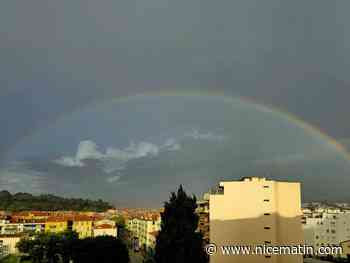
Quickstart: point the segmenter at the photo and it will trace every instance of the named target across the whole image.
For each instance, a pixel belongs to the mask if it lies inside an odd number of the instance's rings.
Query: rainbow
[[[90,104],[76,111],[70,112],[70,114],[82,111],[87,108],[94,107],[107,103],[117,103],[126,102],[133,98],[142,97],[140,98],[155,97],[216,97],[221,99],[227,103],[231,103],[239,102],[247,104],[253,107],[258,111],[267,113],[274,114],[299,127],[312,136],[317,136],[322,139],[330,145],[345,158],[350,162],[350,154],[342,144],[322,131],[318,128],[310,124],[290,113],[278,108],[271,106],[272,105],[260,104],[251,98],[245,97],[234,97],[219,91],[214,92],[204,91],[182,91],[182,92],[170,90],[158,91],[142,93],[109,99],[100,100]],[[30,134],[24,136],[12,147],[7,151],[8,153],[21,143],[35,135],[44,128],[39,128]],[[66,117],[67,113],[60,116],[48,124],[45,128],[48,128]]]

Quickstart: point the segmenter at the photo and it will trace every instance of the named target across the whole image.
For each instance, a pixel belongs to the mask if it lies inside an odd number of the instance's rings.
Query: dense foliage
[[[121,240],[108,236],[104,236],[93,238],[79,239],[77,233],[68,231],[57,234],[51,234],[43,233],[38,235],[33,239],[22,239],[17,246],[20,252],[23,253],[28,254],[32,263],[41,263],[45,262],[50,263],[67,263],[71,262],[78,263],[128,263],[129,261],[129,256],[127,248]]]
[[[156,263],[203,263],[208,262],[208,258],[203,248],[202,234],[196,231],[198,224],[199,217],[195,212],[197,206],[195,197],[188,197],[181,185],[176,193],[171,193],[170,201],[165,203],[164,211],[162,214],[161,230],[157,238],[154,258]]]
[[[72,260],[74,248],[79,240],[78,238],[78,234],[74,232],[68,231],[59,234],[47,233],[43,233],[39,234],[33,238],[23,239],[17,244],[17,248],[21,253],[28,254],[31,262],[36,263],[48,262],[52,263],[56,263],[61,262],[68,263],[71,258]]]
[[[105,236],[100,236],[95,238],[89,238],[81,240],[78,242],[74,249],[73,260],[74,263],[97,263],[95,262],[104,263],[129,263],[129,257],[128,250],[125,244],[120,240],[113,237]]]
[[[0,191],[0,210],[13,211],[24,211],[28,210],[45,211],[70,210],[79,211],[96,211],[101,212],[106,210],[112,207],[110,204],[101,200],[94,201],[86,199],[74,198],[64,198],[49,194],[36,196],[26,193],[20,193],[12,194],[7,191]]]

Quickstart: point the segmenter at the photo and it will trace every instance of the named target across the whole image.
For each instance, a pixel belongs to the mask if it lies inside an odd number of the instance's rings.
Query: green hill
[[[93,200],[77,198],[65,198],[49,194],[41,195],[36,196],[31,194],[25,193],[21,193],[11,194],[10,192],[3,190],[5,191],[0,191],[0,210],[13,211],[26,211],[30,210],[41,211],[54,211],[63,210],[86,211],[92,211],[101,212],[113,207],[112,205],[107,202],[100,200]]]

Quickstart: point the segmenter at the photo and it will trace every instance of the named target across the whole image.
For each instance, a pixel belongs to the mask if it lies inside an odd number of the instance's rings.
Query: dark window
[[[265,258],[271,258],[271,256],[270,255],[266,255]]]
[[[264,202],[269,202],[271,200],[267,199],[264,199]]]
[[[269,213],[264,213],[265,217],[266,216],[272,215]]]
[[[263,188],[269,188],[269,186],[265,185],[264,184]]]
[[[272,229],[269,227],[264,227],[264,229]]]

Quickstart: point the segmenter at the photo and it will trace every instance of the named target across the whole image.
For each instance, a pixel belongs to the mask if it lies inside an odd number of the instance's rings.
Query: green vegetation
[[[208,257],[203,248],[202,234],[196,231],[199,219],[195,212],[197,205],[195,196],[191,197],[187,196],[181,185],[176,193],[171,193],[170,201],[165,203],[165,207],[162,216],[161,230],[157,238],[154,259],[156,263],[204,263],[208,262]],[[149,258],[147,262],[152,262]]]
[[[94,238],[79,239],[77,233],[70,231],[57,234],[51,234],[43,233],[39,234],[33,239],[24,239],[19,242],[17,246],[20,252],[27,254],[32,263],[67,263],[71,262],[78,263],[97,263],[95,262],[104,263],[129,263],[129,258],[128,249],[121,240],[108,236],[102,236]]]
[[[131,247],[130,237],[130,233],[126,226],[124,217],[120,216],[117,216],[112,219],[115,221],[118,228],[118,236],[121,241],[126,245],[129,247]]]
[[[0,191],[0,210],[13,211],[29,211],[27,210],[46,211],[71,210],[78,211],[94,211],[101,212],[113,207],[108,203],[101,200],[94,201],[86,199],[68,198],[64,198],[49,194],[36,196],[26,193],[17,193],[13,195],[7,191]]]
[[[1,260],[0,259],[0,263],[19,263],[17,262],[24,263],[32,263],[31,261],[25,260],[20,259],[19,257],[14,255],[11,255],[7,257]]]

